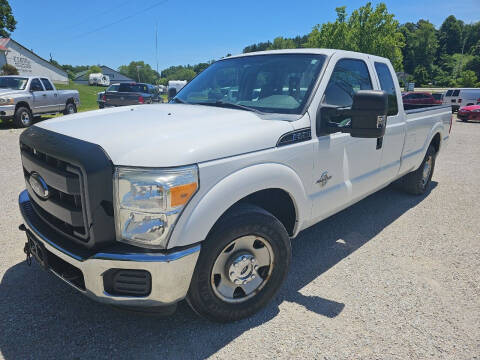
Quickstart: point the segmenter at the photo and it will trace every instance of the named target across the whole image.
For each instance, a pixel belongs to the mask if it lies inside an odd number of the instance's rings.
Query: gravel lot
[[[24,188],[18,149],[19,130],[0,128],[0,208],[3,218],[0,223],[0,353],[6,359],[37,358],[173,358],[226,358],[417,359],[474,359],[480,357],[480,123],[454,123],[449,145],[438,160],[430,193],[423,197],[412,197],[389,187],[302,233],[293,243],[293,261],[287,282],[269,307],[254,317],[234,324],[218,325],[199,318],[182,302],[175,315],[165,318],[137,316],[98,304],[82,296],[37,265],[27,266],[23,252],[24,235],[16,229],[21,222],[17,204],[17,195]]]

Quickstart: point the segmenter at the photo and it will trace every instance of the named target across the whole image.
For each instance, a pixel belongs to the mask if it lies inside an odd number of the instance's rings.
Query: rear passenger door
[[[55,112],[59,111],[59,102],[58,95],[50,81],[46,78],[42,78],[40,79],[45,89],[46,99],[46,104],[45,111],[51,112]]]
[[[400,160],[405,138],[406,124],[404,112],[399,109],[401,105],[401,94],[398,85],[393,78],[394,71],[390,64],[381,59],[374,61],[374,66],[379,84],[379,88],[388,94],[388,109],[385,135],[382,139],[376,140],[382,142],[383,149],[380,167],[380,175],[382,183],[388,182],[396,176],[399,170],[400,164]]]

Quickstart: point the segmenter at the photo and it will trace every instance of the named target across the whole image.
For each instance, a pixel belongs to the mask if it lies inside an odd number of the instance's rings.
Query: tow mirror
[[[350,133],[352,137],[367,138],[380,138],[384,136],[386,127],[386,117],[388,109],[388,97],[386,93],[382,91],[366,90],[359,90],[353,97],[353,102],[351,108],[343,108],[328,106],[322,106],[320,114],[316,119],[321,119],[322,124],[317,124],[317,129],[321,129],[325,133],[333,133],[337,132]]]

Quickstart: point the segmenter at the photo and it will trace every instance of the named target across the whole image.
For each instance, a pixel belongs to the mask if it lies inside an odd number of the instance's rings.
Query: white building
[[[29,50],[10,38],[0,38],[0,67],[7,63],[14,66],[18,71],[20,75],[28,76],[30,75],[48,77],[55,83],[68,84],[68,76],[66,71],[57,67]]]
[[[107,66],[103,65],[102,65],[98,67],[100,67],[102,71],[102,74],[105,75],[109,76],[110,80],[110,84],[126,82],[135,82],[135,80],[128,77],[115,70],[112,69]],[[88,69],[77,74],[76,75],[73,81],[76,83],[81,84],[88,84]]]

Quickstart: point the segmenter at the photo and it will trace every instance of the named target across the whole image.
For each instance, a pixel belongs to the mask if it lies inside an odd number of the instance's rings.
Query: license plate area
[[[24,251],[27,253],[27,263],[31,255],[45,270],[49,270],[76,288],[82,291],[85,291],[85,282],[83,274],[81,270],[53,253],[47,250],[43,244],[28,230],[26,230],[27,240]]]
[[[27,235],[26,252],[29,252],[36,261],[46,270],[49,268],[48,258],[48,254],[46,249],[43,244],[36,239],[28,230],[26,233]]]

